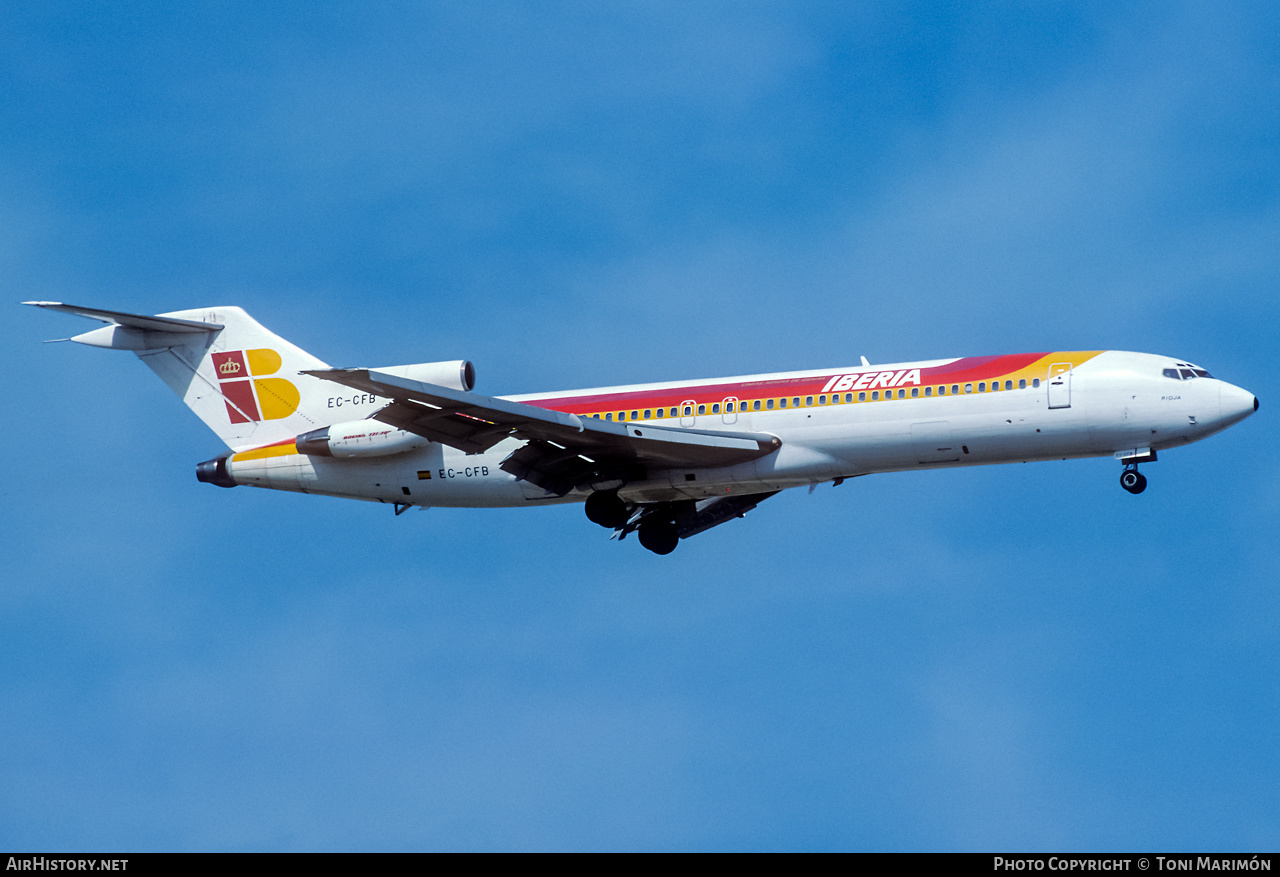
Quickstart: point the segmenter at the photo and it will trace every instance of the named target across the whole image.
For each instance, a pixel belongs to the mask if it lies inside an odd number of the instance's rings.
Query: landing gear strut
[[[1147,478],[1138,472],[1136,463],[1125,468],[1120,477],[1120,482],[1122,487],[1129,492],[1136,495],[1144,491],[1147,485]]]

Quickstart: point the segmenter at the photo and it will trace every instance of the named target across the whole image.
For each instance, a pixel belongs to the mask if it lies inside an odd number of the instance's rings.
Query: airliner
[[[465,360],[366,368],[333,368],[268,330],[238,307],[210,307],[149,316],[47,302],[25,302],[108,324],[64,341],[136,353],[223,441],[229,451],[196,466],[198,481],[226,488],[242,485],[389,503],[397,515],[413,507],[508,507],[583,501],[587,518],[623,539],[632,532],[649,551],[668,555],[682,540],[741,516],[780,491],[875,473],[1107,456],[1120,462],[1122,488],[1138,495],[1148,484],[1138,465],[1155,462],[1158,453],[1202,439],[1244,419],[1259,409],[1257,397],[1190,362],[1159,355],[1108,350],[1026,353],[873,365],[864,357],[852,367],[497,397],[474,393],[475,369]]]

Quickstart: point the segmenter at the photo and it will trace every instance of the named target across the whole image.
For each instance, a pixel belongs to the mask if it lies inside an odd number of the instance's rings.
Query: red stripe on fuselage
[[[967,357],[946,365],[922,370],[922,384],[984,380],[1022,370],[1036,361],[1048,355],[1047,353],[1027,353],[1021,354],[981,357]]]
[[[891,372],[899,373],[912,370],[911,364],[900,364],[894,369],[867,367],[846,371],[834,371],[811,377],[768,379],[729,383],[697,384],[680,387],[656,389],[639,389],[629,392],[567,397],[525,398],[522,402],[544,408],[577,414],[677,407],[690,399],[698,403],[713,403],[732,397],[750,399],[815,395],[820,394],[833,377]],[[1048,354],[1042,353],[1020,354],[964,358],[939,366],[922,368],[919,385],[986,380],[1021,370]]]

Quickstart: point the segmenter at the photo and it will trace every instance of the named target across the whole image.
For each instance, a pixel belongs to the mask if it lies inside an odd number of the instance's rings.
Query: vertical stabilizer
[[[105,322],[109,325],[69,339],[86,345],[131,350],[154,372],[232,449],[237,451],[283,441],[329,423],[323,415],[332,388],[327,382],[298,372],[308,369],[326,369],[327,364],[266,329],[239,307],[213,307],[180,311],[153,316],[128,314],[48,302],[28,302],[33,305],[76,314]]]

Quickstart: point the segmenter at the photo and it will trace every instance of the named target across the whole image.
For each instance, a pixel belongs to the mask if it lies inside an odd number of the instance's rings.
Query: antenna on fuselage
[[[864,354],[861,358],[861,362],[862,366],[867,367],[871,365]]]

